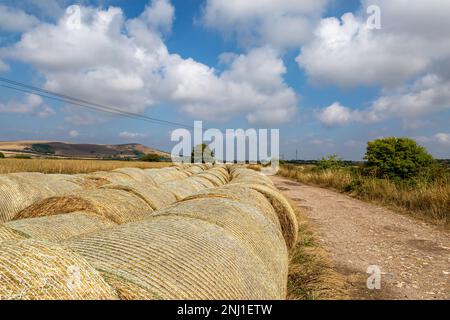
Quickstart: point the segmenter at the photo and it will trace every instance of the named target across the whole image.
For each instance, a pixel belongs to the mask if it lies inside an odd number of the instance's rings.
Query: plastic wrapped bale
[[[76,213],[63,214],[45,217],[25,219],[9,222],[5,226],[30,238],[55,242],[59,242],[73,237],[88,233],[113,227],[118,225],[103,217],[89,213],[83,212],[74,212]]]
[[[192,177],[182,180],[173,181],[164,183],[160,185],[161,189],[169,191],[174,194],[177,200],[181,200],[196,193],[201,190],[205,190],[205,186]]]
[[[144,170],[136,168],[120,168],[122,169],[117,169],[113,171],[125,174],[129,176],[134,180],[139,183],[142,183],[150,185],[156,185],[155,181],[148,175],[145,174]]]
[[[243,186],[235,185],[228,185],[218,188],[208,189],[200,191],[192,196],[183,199],[183,201],[194,199],[209,198],[216,198],[214,197],[233,199],[241,202],[247,204],[255,206],[259,210],[267,216],[274,224],[276,226],[281,230],[281,226],[276,212],[271,203],[259,192],[251,188]]]
[[[244,187],[251,188],[259,192],[267,198],[274,208],[279,220],[285,240],[289,250],[291,250],[295,245],[297,241],[298,233],[298,222],[294,210],[289,202],[279,191],[274,188],[268,187],[264,185],[258,184],[239,183],[232,186],[240,186]]]
[[[56,197],[52,197],[39,202],[23,210],[17,215],[16,220],[22,219],[31,218],[83,211],[98,215],[104,217],[113,222],[119,224],[140,220],[145,218],[151,214],[154,210],[145,201],[132,193],[123,190],[105,189],[82,190],[73,194]]]
[[[120,284],[121,298],[126,299],[125,292],[135,292],[129,299],[166,299],[170,300],[189,299],[195,300],[234,299],[282,299],[271,277],[248,247],[224,229],[213,223],[197,219],[174,216],[158,216],[143,220],[138,223],[130,223],[110,230],[75,238],[65,242],[66,246],[83,256],[91,265],[104,274],[106,280],[114,278],[110,285],[114,287],[116,283]],[[131,288],[145,289],[145,294],[139,295],[139,290],[135,291]]]
[[[121,190],[128,192],[130,192],[144,200],[153,210],[157,210],[161,208],[169,205],[176,202],[177,200],[175,196],[172,192],[162,189],[162,188],[151,185],[139,183],[134,183],[126,186],[116,185],[107,185],[102,188],[108,189],[112,189]]]
[[[2,241],[17,240],[21,240],[27,238],[25,235],[10,228],[4,225],[0,225],[0,244]]]
[[[255,256],[259,263],[267,272],[276,286],[278,291],[277,295],[283,298],[286,294],[288,267],[288,254],[286,245],[279,225],[275,225],[272,220],[254,206],[229,198],[201,198],[184,201],[154,213],[156,216],[169,215],[192,218],[210,222],[223,228],[251,251]]]
[[[162,183],[173,181],[184,179],[188,177],[188,174],[178,170],[175,168],[165,168],[161,169],[147,169],[143,170],[145,174],[146,175],[152,179],[155,183],[157,185],[164,184]]]
[[[0,300],[101,300],[118,298],[114,290],[107,284],[96,270],[92,267],[79,255],[54,244],[31,239],[16,241],[5,241],[0,243]]]

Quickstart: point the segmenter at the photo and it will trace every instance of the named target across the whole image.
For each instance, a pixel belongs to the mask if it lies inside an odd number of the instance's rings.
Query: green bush
[[[143,155],[140,159],[141,161],[150,162],[161,162],[161,157],[159,155],[155,154],[145,154],[147,155]]]
[[[331,155],[327,157],[324,157],[320,160],[318,161],[317,165],[318,169],[323,170],[333,169],[337,169],[343,167],[344,164],[341,158],[340,159],[338,155]]]
[[[0,154],[0,159],[5,158],[5,156],[1,151]]]
[[[12,158],[19,159],[31,159],[33,158],[29,155],[23,154],[17,154]]]
[[[33,144],[31,148],[32,151],[38,153],[43,154],[47,154],[54,155],[55,153],[55,151],[53,147],[47,144]]]
[[[382,178],[387,177],[394,180],[403,180],[416,178],[425,171],[430,169],[434,162],[433,157],[427,152],[425,148],[417,144],[414,140],[407,138],[401,138],[389,137],[391,138],[378,139],[372,142],[368,142],[367,151],[364,159],[367,161],[366,167],[370,173]]]

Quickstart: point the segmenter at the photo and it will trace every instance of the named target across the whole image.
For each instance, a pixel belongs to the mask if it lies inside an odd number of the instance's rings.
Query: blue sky
[[[334,152],[347,159],[362,159],[367,140],[388,136],[408,136],[416,139],[438,158],[450,158],[450,41],[446,33],[450,26],[444,13],[450,13],[449,2],[443,0],[419,1],[411,1],[407,7],[401,0],[350,1],[326,0],[262,0],[250,2],[242,0],[192,0],[114,1],[0,0],[0,76],[137,113],[192,125],[194,120],[204,120],[206,127],[229,128],[280,128],[281,152],[285,158],[294,158],[297,149],[301,159],[316,159]],[[119,143],[138,142],[169,151],[175,144],[169,140],[172,128],[92,112],[46,99],[30,96],[0,87],[0,140],[36,139],[89,143]],[[368,29],[366,8],[373,3],[381,9],[381,30]],[[67,26],[74,16],[70,6],[76,4],[80,7],[80,25],[74,29]]]

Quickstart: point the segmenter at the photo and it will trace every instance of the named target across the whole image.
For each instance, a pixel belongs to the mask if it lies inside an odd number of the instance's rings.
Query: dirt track
[[[450,233],[443,231],[424,223],[375,205],[363,202],[339,193],[320,188],[308,186],[280,177],[273,177],[274,184],[299,206],[305,209],[313,227],[317,232],[323,247],[329,252],[337,271],[348,279],[352,296],[357,299],[450,299]],[[366,283],[368,277],[367,268],[372,265],[378,265],[381,270],[381,289],[368,290]]]

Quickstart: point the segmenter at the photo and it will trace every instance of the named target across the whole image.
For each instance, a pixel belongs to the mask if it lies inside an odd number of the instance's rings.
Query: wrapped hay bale
[[[281,230],[280,220],[279,222],[278,216],[273,207],[271,203],[259,192],[251,188],[243,186],[235,185],[227,185],[219,188],[215,188],[203,190],[182,200],[184,201],[194,199],[209,198],[213,198],[215,197],[233,199],[239,201],[246,204],[252,205],[265,214],[266,217],[270,219],[275,226]]]
[[[216,186],[216,184],[211,181],[212,180],[206,178],[202,176],[195,175],[189,178],[190,179],[201,184],[204,188],[215,188]]]
[[[236,169],[232,171],[232,178],[231,183],[247,183],[260,184],[265,185],[269,187],[275,188],[273,183],[270,179],[270,178],[260,173],[250,169],[243,169],[239,168],[241,169]]]
[[[144,170],[136,168],[120,168],[122,169],[117,169],[113,171],[128,175],[130,177],[135,181],[139,183],[142,183],[150,185],[156,185],[155,181],[149,176],[150,175],[145,174]]]
[[[130,175],[120,172],[116,172],[112,171],[110,172],[106,172],[100,171],[102,172],[97,172],[85,175],[85,179],[89,180],[100,181],[107,181],[107,184],[115,184],[126,185],[130,183],[136,182],[137,181],[130,176]]]
[[[40,173],[14,173],[0,176],[0,223],[10,221],[22,210],[36,202],[46,198],[82,189],[74,182],[76,178],[72,180],[66,176],[52,175],[48,175]]]
[[[121,190],[132,193],[137,196],[144,200],[153,210],[157,210],[165,206],[167,206],[177,201],[177,199],[173,193],[162,188],[151,185],[139,183],[133,183],[126,186],[116,185],[107,185],[101,188],[110,189]]]
[[[204,169],[199,166],[195,165],[192,165],[182,171],[188,172],[192,174],[196,174],[200,173],[204,171]]]
[[[17,241],[6,241],[0,243],[0,300],[72,300],[89,299],[94,300],[117,299],[116,293],[103,279],[96,270],[89,265],[82,257],[57,245],[32,239]]]
[[[68,195],[48,198],[29,207],[18,213],[16,220],[20,219],[33,218],[52,215],[82,211],[102,216],[117,224],[121,224],[143,219],[152,213],[153,209],[143,200],[135,195],[127,191],[110,189],[94,189],[92,190],[84,190]]]
[[[110,228],[116,226],[116,224],[107,219],[100,216],[84,212],[76,212],[72,213],[44,217],[25,219],[9,222],[5,226],[30,238],[55,242],[59,242],[70,238],[76,236],[96,231]]]
[[[146,176],[150,177],[155,183],[157,185],[164,184],[162,183],[173,181],[184,179],[188,177],[188,174],[171,167],[172,168],[154,169],[147,169],[143,170]]]
[[[161,184],[160,187],[162,189],[170,192],[176,196],[177,200],[181,200],[196,193],[201,190],[205,189],[205,186],[192,177],[182,180],[172,181]]]
[[[108,230],[76,238],[65,242],[67,246],[84,257],[94,267],[105,275],[105,279],[115,279],[110,285],[120,284],[121,298],[126,299],[125,292],[135,292],[131,298],[145,298],[178,300],[179,299],[282,299],[276,286],[268,273],[264,269],[251,251],[224,229],[215,224],[200,220],[186,217],[168,216],[158,216],[143,220],[138,223],[131,223]],[[138,296],[139,291],[132,289],[137,288],[145,289],[146,295]],[[132,288],[127,290],[122,288]]]
[[[54,192],[44,186],[40,187],[37,184],[29,183],[23,178],[12,175],[2,175],[0,178],[0,223],[6,222],[14,219],[18,212],[38,201],[56,194]]]
[[[15,240],[21,240],[27,238],[26,236],[4,225],[0,225],[0,244],[2,241]]]
[[[289,250],[293,248],[297,241],[298,233],[298,222],[294,211],[291,205],[287,199],[277,190],[264,185],[259,184],[237,183],[232,186],[240,186],[254,189],[266,197],[272,205],[276,212],[278,217],[285,240]]]
[[[265,214],[258,210],[255,206],[243,203],[239,201],[228,198],[201,198],[184,201],[154,213],[156,217],[166,215],[192,218],[213,223],[223,228],[254,254],[257,261],[268,273],[279,291],[278,293],[281,297],[286,295],[288,267],[288,254],[286,245],[280,227],[274,224]]]
[[[228,183],[228,181],[218,173],[210,172],[211,171],[206,171],[204,172],[203,172],[194,176],[195,177],[203,178],[209,180],[214,186],[218,187]]]

